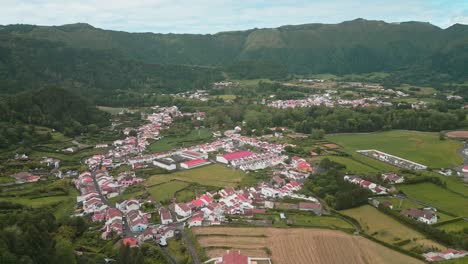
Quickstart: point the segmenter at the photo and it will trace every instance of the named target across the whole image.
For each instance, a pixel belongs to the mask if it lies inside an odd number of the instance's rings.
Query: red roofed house
[[[180,166],[185,169],[189,169],[199,167],[201,166],[210,164],[210,162],[206,160],[202,159],[198,159],[194,160],[191,160],[180,163]]]
[[[161,224],[169,224],[173,222],[172,217],[170,213],[170,211],[163,207],[162,206],[159,210],[160,217],[161,221]]]
[[[133,247],[138,247],[138,241],[134,238],[132,237],[122,238],[122,243],[123,245],[127,245],[132,248]]]
[[[216,161],[224,164],[229,164],[231,161],[248,157],[252,155],[253,153],[249,151],[241,151],[239,152],[229,153],[221,156],[217,156],[216,159]]]
[[[307,173],[312,171],[312,167],[308,162],[304,161],[299,161],[301,162],[298,162],[296,166],[296,170],[300,172]]]
[[[188,220],[189,226],[189,227],[200,226],[202,225],[203,217],[197,216],[198,217],[193,217]]]

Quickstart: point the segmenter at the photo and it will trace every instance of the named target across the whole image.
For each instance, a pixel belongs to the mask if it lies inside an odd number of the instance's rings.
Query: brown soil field
[[[244,254],[254,257],[265,257],[267,253],[266,248],[271,251],[271,259],[274,264],[283,263],[310,264],[329,263],[363,264],[368,263],[384,264],[415,263],[423,263],[423,262],[390,249],[359,236],[354,236],[339,231],[315,229],[305,229],[251,228],[211,227],[193,228],[194,235],[203,234],[197,238],[201,246],[207,248],[207,253],[209,257],[218,257],[222,255],[226,249],[220,247],[228,247],[234,250],[239,250]],[[252,236],[264,235],[267,237],[254,237]]]
[[[468,131],[451,131],[446,133],[447,137],[452,138],[468,138]]]

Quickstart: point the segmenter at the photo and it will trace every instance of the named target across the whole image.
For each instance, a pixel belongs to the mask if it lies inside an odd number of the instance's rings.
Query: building
[[[180,163],[181,168],[188,169],[190,169],[206,165],[210,164],[210,162],[206,160],[202,159],[194,159],[196,160],[191,160]]]
[[[204,153],[202,153],[194,151],[183,151],[177,154],[181,155],[180,156],[191,160],[206,159],[208,159],[208,154]]]
[[[179,215],[183,217],[187,217],[191,215],[192,213],[191,209],[184,203],[177,203],[174,208],[175,212]]]
[[[408,209],[401,211],[401,215],[402,214],[415,220],[428,224],[433,224],[437,222],[437,217],[434,211],[429,209],[422,209],[410,208],[412,209]]]
[[[251,156],[253,153],[249,151],[240,151],[238,152],[228,153],[224,155],[216,157],[216,161],[224,164],[228,164],[233,161],[239,159],[245,158]]]
[[[165,225],[173,222],[171,213],[170,212],[170,211],[163,207],[162,206],[159,210],[160,217],[161,221],[161,224]]]
[[[397,175],[398,174],[392,173],[385,173],[381,175],[383,180],[386,181],[387,181],[393,184],[396,183],[402,183],[404,182],[404,178]]]
[[[164,159],[157,159],[153,160],[153,165],[164,169],[170,171],[175,170],[176,168],[176,164],[172,159],[166,158]]]

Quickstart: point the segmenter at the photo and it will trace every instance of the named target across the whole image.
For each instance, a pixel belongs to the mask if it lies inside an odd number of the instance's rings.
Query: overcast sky
[[[74,1],[62,0],[0,0],[0,24],[16,24],[59,25],[80,22],[88,23],[99,28],[134,32],[185,33],[214,33],[222,31],[241,30],[253,28],[274,27],[285,25],[311,23],[336,23],[357,18],[363,18],[375,20],[383,20],[388,22],[419,21],[429,22],[440,27],[445,28],[456,23],[468,24],[468,0],[389,0],[385,1],[377,0],[290,0],[286,1],[274,0],[103,0],[99,1],[87,0]]]

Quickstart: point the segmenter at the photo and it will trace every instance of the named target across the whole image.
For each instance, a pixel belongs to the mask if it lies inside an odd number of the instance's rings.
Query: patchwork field
[[[430,183],[419,183],[421,184],[402,185],[397,188],[402,191],[407,195],[418,200],[428,204],[434,207],[447,211],[456,215],[468,217],[468,199],[462,196],[444,189],[434,184]]]
[[[178,171],[172,174],[158,175],[151,176],[148,180],[145,181],[145,186],[150,186],[161,183],[166,182],[173,180],[185,181],[190,182],[197,183],[201,185],[221,187],[226,187],[224,186],[232,187],[237,186],[241,182],[244,177],[249,177],[243,171],[231,169],[218,164],[214,164],[206,166],[189,170]]]
[[[356,219],[361,225],[363,229],[367,234],[371,235],[380,240],[392,244],[401,241],[410,239],[411,241],[403,247],[409,249],[417,246],[425,248],[436,247],[442,249],[446,249],[441,245],[428,239],[422,234],[408,227],[379,211],[375,208],[369,205],[365,205],[360,207],[341,211],[343,213]]]
[[[453,167],[462,164],[463,159],[457,152],[462,146],[460,142],[449,140],[440,141],[438,133],[432,133],[394,130],[385,132],[361,134],[346,134],[328,135],[326,139],[342,146],[347,153],[354,154],[355,150],[364,149],[375,149],[435,168],[448,167]]]
[[[193,231],[202,247],[206,248],[207,253],[209,257],[216,257],[222,255],[226,249],[240,250],[242,253],[247,254],[251,257],[267,257],[271,254],[272,263],[293,263],[297,264],[332,263],[360,264],[369,263],[422,263],[421,261],[391,250],[374,242],[368,240],[362,237],[350,235],[339,231],[310,229],[286,229],[264,228],[240,228],[218,227],[211,227],[207,228],[194,228]]]

